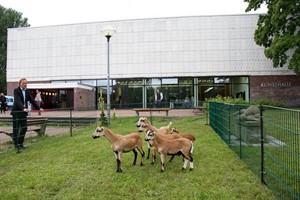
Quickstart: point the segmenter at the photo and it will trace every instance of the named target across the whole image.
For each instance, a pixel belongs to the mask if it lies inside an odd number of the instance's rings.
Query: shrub
[[[283,107],[284,103],[280,102],[274,102],[269,100],[264,97],[261,97],[259,100],[255,101],[248,101],[242,100],[244,99],[240,97],[238,98],[233,98],[229,96],[223,97],[219,95],[214,98],[205,99],[207,100],[205,101],[221,102],[233,104],[238,104],[253,105],[268,105],[272,106]]]
[[[100,97],[99,95],[98,103],[100,107],[101,112],[100,117],[100,126],[106,126],[107,128],[108,124],[108,120],[104,112],[104,100],[102,94],[102,89],[100,89]]]

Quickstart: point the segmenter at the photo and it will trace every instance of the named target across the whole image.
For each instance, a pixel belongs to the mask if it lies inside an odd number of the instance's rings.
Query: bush
[[[259,100],[255,101],[248,101],[242,100],[244,99],[240,97],[238,98],[233,98],[229,96],[223,97],[219,95],[214,98],[205,99],[207,100],[205,101],[221,102],[233,104],[238,104],[255,105],[267,105],[279,107],[283,107],[284,103],[280,102],[274,102],[269,100],[264,97],[261,97]]]

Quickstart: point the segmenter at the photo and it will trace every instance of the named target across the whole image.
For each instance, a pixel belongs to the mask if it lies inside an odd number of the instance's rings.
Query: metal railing
[[[215,131],[226,143],[249,167],[273,193],[276,198],[281,199],[300,199],[300,110],[295,110],[263,105],[257,106],[229,104],[217,102],[209,102],[209,115],[210,125]]]

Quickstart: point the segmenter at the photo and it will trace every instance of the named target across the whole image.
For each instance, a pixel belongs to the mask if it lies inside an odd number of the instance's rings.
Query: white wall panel
[[[107,40],[101,33],[101,29],[107,25],[114,25],[118,32],[110,39],[111,67],[111,77],[145,77],[178,76],[231,75],[238,73],[245,75],[266,74],[294,74],[285,68],[274,69],[270,60],[265,58],[263,48],[256,45],[253,38],[258,16],[254,15],[230,15],[226,16],[204,16],[133,20],[79,24],[31,28],[8,29],[7,72],[7,81],[15,81],[24,76],[31,80],[46,80],[53,79],[57,80],[72,79],[106,78],[107,54]],[[26,75],[23,71],[31,72]]]

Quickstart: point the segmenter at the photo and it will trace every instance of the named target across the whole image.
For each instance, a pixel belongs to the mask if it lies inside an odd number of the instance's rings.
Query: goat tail
[[[167,127],[168,127],[169,129],[172,124],[172,122],[170,122]]]
[[[193,142],[191,142],[190,154],[191,153],[192,154],[194,150]]]

